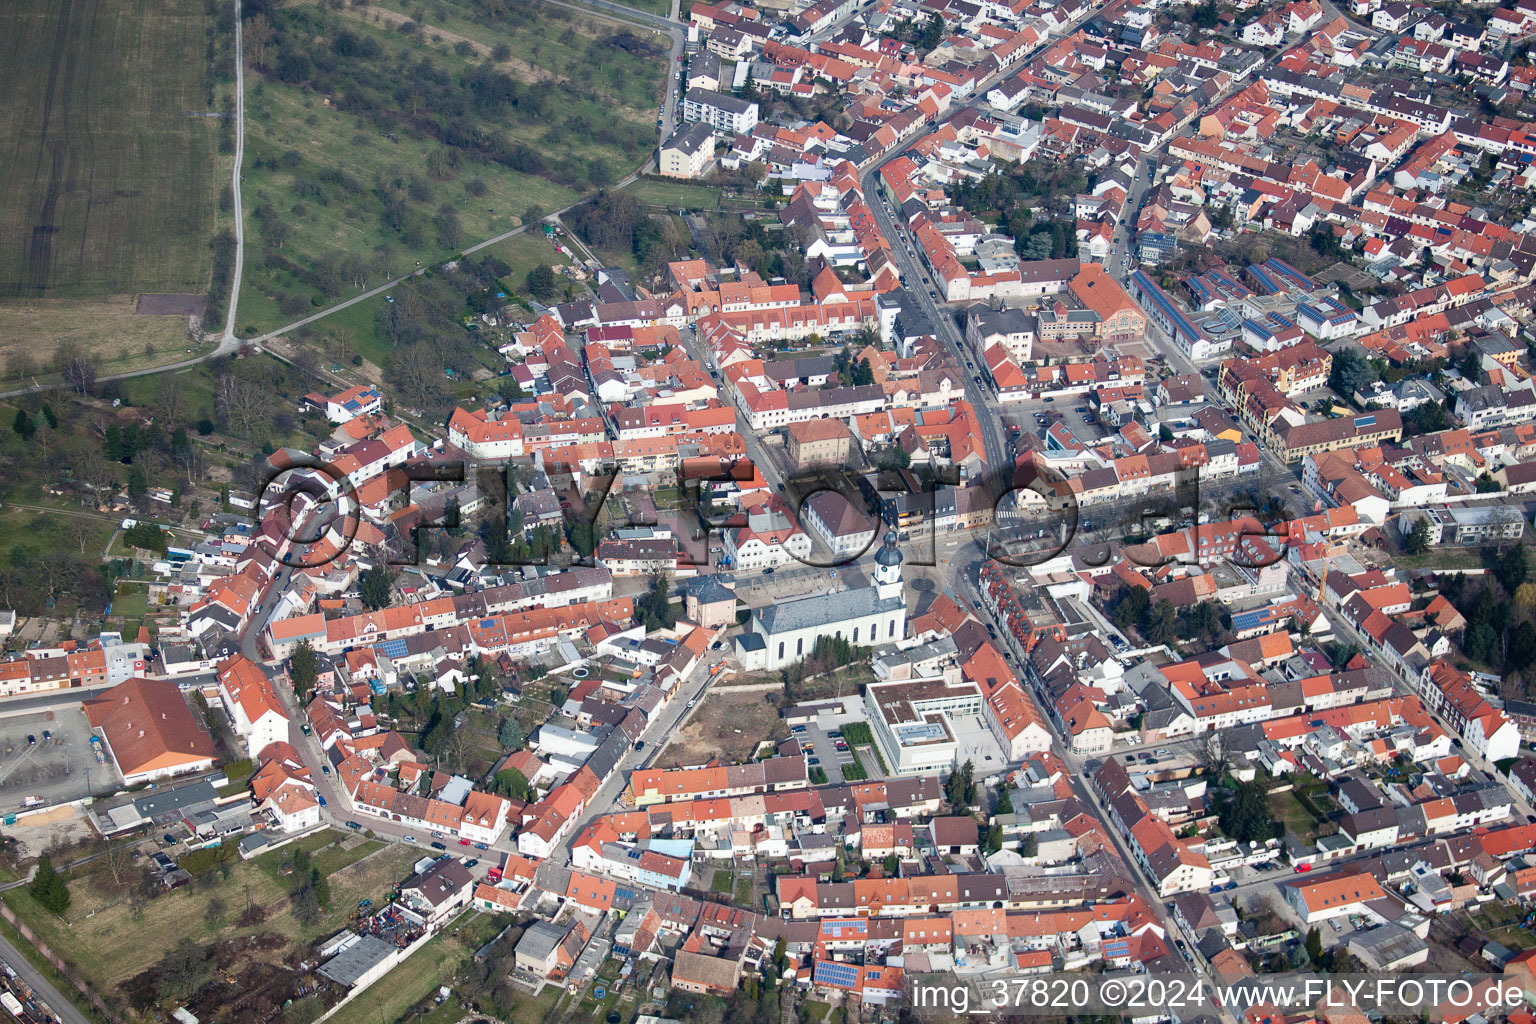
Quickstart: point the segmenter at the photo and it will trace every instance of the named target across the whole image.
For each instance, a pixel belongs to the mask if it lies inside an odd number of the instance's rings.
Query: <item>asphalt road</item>
[[[67,998],[54,987],[32,964],[25,956],[4,937],[0,935],[0,956],[33,991],[34,997],[47,1004],[50,1009],[57,1014],[63,1024],[91,1024],[88,1018]]]
[[[234,61],[236,76],[235,145],[232,181],[233,215],[236,245],[224,335],[224,341],[234,341],[237,307],[243,274],[244,244],[244,230],[242,210],[242,173],[244,136],[243,81],[243,26],[240,0],[235,0],[235,48]]]
[[[916,247],[910,235],[898,226],[887,207],[880,185],[879,168],[883,163],[865,173],[863,181],[865,197],[880,230],[893,244],[892,250],[903,281],[919,307],[932,320],[939,332],[939,336],[951,349],[963,379],[966,398],[973,408],[980,426],[988,468],[995,471],[1012,465],[1012,460],[1000,426],[998,403],[989,388],[975,382],[976,371],[967,367],[971,359],[953,317],[953,308],[935,300],[931,293],[938,288],[907,247]],[[983,93],[990,85],[977,90]]]

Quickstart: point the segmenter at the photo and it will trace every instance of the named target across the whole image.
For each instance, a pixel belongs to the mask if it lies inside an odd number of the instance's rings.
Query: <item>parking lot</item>
[[[80,705],[65,705],[55,710],[11,717],[0,718],[0,812],[9,813],[26,808],[28,798],[38,798],[32,806],[50,806],[113,790],[120,783],[109,760],[104,764],[97,762],[89,744],[90,728]]]
[[[826,774],[830,784],[845,782],[843,768],[854,760],[852,748],[841,735],[842,726],[851,722],[865,720],[862,714],[820,714],[813,723],[792,726],[791,732],[809,751],[813,767],[820,767]],[[879,760],[872,751],[865,751],[858,756],[868,776],[867,781],[877,781],[884,778]],[[855,699],[845,703],[859,709],[862,705]]]

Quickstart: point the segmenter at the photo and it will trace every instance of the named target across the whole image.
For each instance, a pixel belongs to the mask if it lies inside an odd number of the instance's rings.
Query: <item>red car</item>
[[[459,845],[463,846],[467,846],[471,845],[469,840],[466,838],[461,838],[459,841]]]
[[[1300,873],[1311,871],[1311,865],[1306,863],[1300,863],[1295,866],[1295,872]]]

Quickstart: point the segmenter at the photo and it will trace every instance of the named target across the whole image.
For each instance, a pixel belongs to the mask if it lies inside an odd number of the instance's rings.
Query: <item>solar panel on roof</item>
[[[494,627],[496,620],[492,618],[490,619],[486,619],[480,620],[479,627],[482,629],[490,629]]]
[[[828,961],[816,961],[813,979],[817,982],[850,987],[856,986],[858,978],[858,967],[854,965]]]
[[[408,647],[403,639],[391,639],[374,645],[375,652],[391,659],[402,659],[408,654]]]

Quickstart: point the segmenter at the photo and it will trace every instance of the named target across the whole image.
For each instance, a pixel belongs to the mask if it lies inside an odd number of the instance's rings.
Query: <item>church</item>
[[[809,657],[821,637],[845,638],[852,646],[870,646],[904,639],[907,613],[901,569],[902,555],[897,546],[895,531],[890,531],[876,557],[870,586],[808,596],[754,609],[748,630],[736,640],[736,655],[745,670],[774,670]]]

